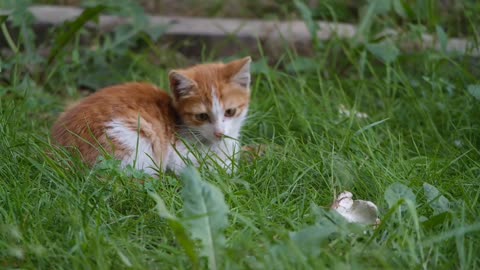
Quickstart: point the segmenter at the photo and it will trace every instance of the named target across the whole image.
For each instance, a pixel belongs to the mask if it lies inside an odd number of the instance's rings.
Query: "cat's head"
[[[226,137],[238,138],[242,124],[247,114],[250,98],[250,69],[251,57],[241,59],[226,63],[211,63],[198,65],[185,69],[173,70],[169,73],[170,87],[173,94],[175,106],[185,126],[202,140],[211,143],[219,142]]]

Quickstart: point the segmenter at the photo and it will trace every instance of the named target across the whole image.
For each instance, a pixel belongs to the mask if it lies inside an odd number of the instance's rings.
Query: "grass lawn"
[[[217,269],[480,269],[480,68],[477,57],[433,51],[388,53],[338,40],[322,43],[315,55],[306,58],[289,51],[278,61],[279,66],[265,64],[261,56],[254,59],[253,94],[249,118],[243,132],[242,143],[265,146],[265,154],[254,159],[243,158],[236,174],[199,170],[203,180],[220,189],[204,198],[216,205],[222,205],[221,192],[229,209],[227,224],[211,224],[215,235],[226,238],[208,249],[203,242],[182,245],[178,228],[196,218],[188,217],[186,183],[170,173],[151,178],[133,170],[121,171],[114,160],[105,160],[93,169],[51,145],[49,130],[65,104],[82,96],[79,85],[103,85],[106,77],[119,83],[133,80],[153,82],[166,89],[168,69],[177,67],[171,59],[155,65],[150,57],[151,47],[133,51],[131,43],[108,51],[107,44],[95,51],[87,50],[75,38],[54,64],[33,71],[25,66],[44,63],[24,44],[16,55],[1,60],[0,103],[0,269],[192,269],[196,264],[192,258],[200,257],[199,268],[209,267],[203,252],[216,254]],[[381,224],[378,228],[349,224],[328,210],[336,195],[347,189],[358,198],[375,202],[379,208]],[[158,194],[171,214],[177,216],[180,223],[160,216],[152,193]],[[204,228],[186,226],[187,234]],[[185,247],[192,247],[194,256],[186,252]],[[193,202],[200,202],[203,198],[193,197]]]

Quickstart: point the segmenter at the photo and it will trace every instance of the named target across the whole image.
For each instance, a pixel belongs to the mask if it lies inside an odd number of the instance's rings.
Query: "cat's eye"
[[[236,109],[235,108],[231,108],[226,110],[224,115],[226,116],[224,117],[231,117],[235,115],[236,111]]]
[[[201,114],[196,114],[195,116],[196,120],[204,122],[204,121],[208,121],[209,119],[209,115],[206,113],[199,113]]]

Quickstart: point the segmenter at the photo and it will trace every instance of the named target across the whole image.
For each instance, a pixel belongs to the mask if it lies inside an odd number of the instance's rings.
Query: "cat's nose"
[[[215,131],[214,134],[217,139],[221,139],[224,135],[223,132]]]

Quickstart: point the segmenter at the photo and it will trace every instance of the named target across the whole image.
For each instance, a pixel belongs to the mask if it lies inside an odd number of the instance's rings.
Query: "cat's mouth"
[[[206,134],[198,130],[186,128],[180,131],[180,133],[184,136],[182,137],[188,138],[192,141],[203,144],[204,145],[209,145],[216,144],[223,141],[227,138],[231,138],[229,136],[225,134],[221,134],[221,136],[216,136],[219,134]]]
[[[223,141],[225,141],[226,138],[229,138],[229,136],[223,135],[221,136],[209,136],[208,138],[206,137],[202,137],[202,143],[205,144],[217,144]]]
[[[218,143],[222,141],[223,141],[224,137],[223,136],[221,137],[213,136],[209,138],[205,138],[205,141],[206,139],[207,143],[212,144]]]
[[[221,139],[219,140],[215,137],[208,137],[201,134],[193,133],[192,135],[195,140],[199,143],[206,145],[214,144],[220,141]]]

